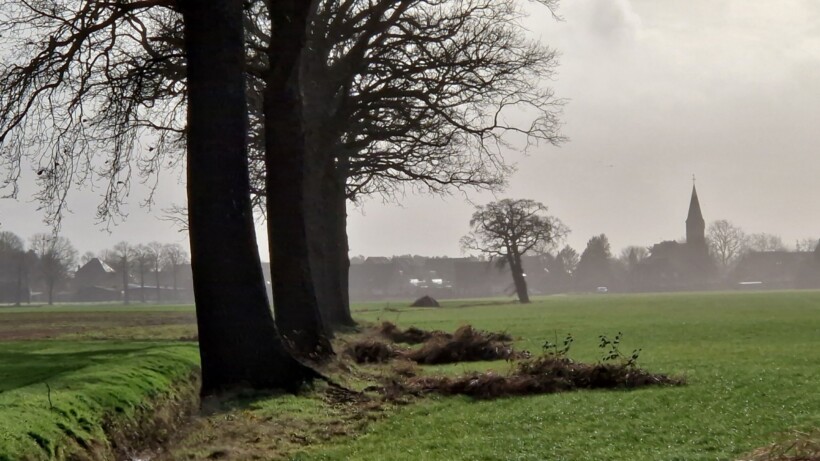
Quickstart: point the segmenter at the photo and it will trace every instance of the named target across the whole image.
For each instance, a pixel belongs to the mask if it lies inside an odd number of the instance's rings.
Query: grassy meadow
[[[505,330],[520,338],[515,346],[537,352],[545,340],[561,339],[570,332],[575,339],[569,356],[580,361],[599,361],[598,335],[624,334],[623,350],[642,348],[638,364],[653,371],[682,375],[689,381],[685,387],[618,391],[581,392],[477,402],[463,397],[437,397],[398,410],[394,415],[368,427],[360,437],[341,439],[302,452],[292,459],[320,460],[729,460],[785,436],[785,432],[820,427],[820,292],[775,292],[767,293],[738,293],[560,296],[538,299],[529,306],[492,304],[471,306],[467,301],[446,302],[443,309],[400,309],[377,304],[358,306],[357,318],[368,321],[389,320],[404,326],[451,330],[466,322],[483,329]],[[459,373],[469,370],[507,369],[505,362],[428,367],[438,372]]]
[[[157,403],[196,398],[196,392],[191,375],[198,367],[198,352],[195,342],[135,340],[168,336],[168,328],[180,323],[180,315],[193,318],[191,308],[161,307],[81,306],[8,308],[0,308],[0,461],[66,459],[80,451],[92,452],[99,456],[110,455],[111,433],[117,430],[134,432],[130,426],[150,420]]]
[[[544,340],[561,341],[569,332],[575,339],[568,356],[581,361],[599,361],[598,336],[623,332],[622,350],[626,353],[641,347],[639,365],[651,371],[686,376],[687,386],[626,391],[592,391],[481,401],[460,397],[429,397],[408,405],[386,409],[378,417],[347,420],[349,408],[325,401],[320,395],[257,397],[223,407],[198,420],[186,438],[161,459],[224,459],[369,460],[735,460],[754,449],[789,436],[790,431],[820,428],[820,292],[788,292],[559,296],[539,298],[524,306],[501,300],[450,300],[437,310],[408,308],[406,303],[368,303],[355,306],[354,317],[367,324],[387,320],[399,325],[451,331],[466,323],[488,330],[504,330],[516,337],[515,348],[539,353]],[[197,364],[195,343],[178,340],[196,334],[191,307],[66,306],[44,310],[34,308],[0,309],[0,460],[24,459],[18,453],[33,453],[42,460],[59,453],[60,440],[97,440],[106,416],[136,412],[145,401],[168,390]],[[459,374],[471,370],[509,370],[510,363],[499,361],[423,367],[425,373]],[[50,385],[53,408],[49,408],[45,383]]]

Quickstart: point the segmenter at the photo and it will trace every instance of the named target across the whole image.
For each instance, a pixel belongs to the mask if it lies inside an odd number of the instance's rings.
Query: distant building
[[[686,221],[686,241],[682,243],[674,241],[663,241],[652,246],[648,257],[636,266],[632,274],[628,277],[626,289],[630,291],[673,291],[702,290],[716,287],[716,272],[714,263],[709,254],[705,233],[705,222],[696,188],[693,184]]]
[[[114,269],[98,258],[93,258],[84,265],[78,268],[74,276],[73,284],[74,290],[74,301],[81,302],[95,302],[118,301],[122,299],[122,279]]]

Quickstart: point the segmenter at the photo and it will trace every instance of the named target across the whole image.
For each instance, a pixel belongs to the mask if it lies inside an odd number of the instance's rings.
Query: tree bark
[[[308,172],[305,138],[303,127],[298,65],[305,39],[305,28],[310,5],[305,1],[288,0],[271,3],[271,45],[268,51],[269,69],[265,77],[265,91],[264,104],[265,126],[266,199],[268,232],[276,323],[293,350],[300,355],[319,360],[332,356],[332,348],[327,338],[319,307],[319,302],[315,288],[308,241],[307,208],[318,205],[315,197],[306,196],[305,180]]]
[[[524,275],[523,268],[521,262],[520,255],[510,252],[509,260],[508,260],[518,298],[520,303],[524,304],[530,302],[526,281],[526,277]]]
[[[326,188],[326,201],[328,205],[328,210],[324,215],[326,222],[327,233],[325,238],[329,260],[333,262],[329,265],[329,295],[333,301],[327,304],[327,320],[332,327],[348,327],[356,324],[351,315],[349,299],[349,248],[347,232],[347,199],[345,191],[345,175],[339,173],[334,165],[333,178],[325,182]]]
[[[245,94],[242,0],[226,0],[207,2],[183,0],[179,3],[184,19],[188,82],[187,167],[190,247],[202,369],[202,394],[209,394],[237,387],[295,389],[315,376],[315,372],[296,361],[286,350],[277,332],[267,298],[254,232],[246,151],[247,117]]]

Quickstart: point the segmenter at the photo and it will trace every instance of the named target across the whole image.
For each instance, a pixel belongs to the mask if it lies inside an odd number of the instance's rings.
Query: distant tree
[[[171,272],[172,278],[172,284],[174,292],[176,293],[178,289],[178,274],[180,265],[188,263],[188,254],[181,245],[177,243],[169,244],[164,246],[162,252],[165,265],[167,269]]]
[[[142,303],[146,303],[145,282],[146,275],[151,268],[152,258],[152,250],[146,245],[140,244],[134,247],[133,255],[134,259],[134,267],[136,270],[139,277],[140,289],[140,298]]]
[[[529,298],[525,276],[520,258],[530,252],[544,252],[563,238],[570,231],[557,218],[547,215],[547,208],[542,203],[526,199],[505,199],[500,201],[477,207],[470,221],[471,232],[461,239],[461,245],[464,250],[477,251],[494,259],[498,259],[510,267],[519,302],[528,304]]]
[[[612,279],[611,267],[610,262],[612,256],[610,244],[605,233],[591,238],[581,256],[578,265],[576,279],[584,289],[592,289],[598,286],[608,286]]]
[[[628,271],[632,271],[644,260],[649,257],[650,253],[648,247],[636,246],[629,246],[621,250],[618,259]]]
[[[809,237],[796,241],[795,246],[795,250],[798,252],[814,252],[820,242],[817,238],[813,238]]]
[[[164,246],[162,243],[154,241],[147,244],[146,246],[150,256],[151,265],[151,269],[154,273],[155,279],[156,301],[161,302],[161,286],[160,273],[161,267],[164,262]]]
[[[549,272],[550,289],[555,291],[562,292],[569,291],[571,288],[572,276],[576,270],[579,259],[578,253],[567,244],[561,250],[553,254],[551,253],[547,254],[546,266]]]
[[[37,234],[31,238],[31,247],[37,257],[38,274],[42,279],[46,287],[48,303],[49,305],[53,304],[54,296],[54,290],[58,284],[66,280],[71,269],[76,264],[77,256],[77,252],[68,239],[63,237],[50,234]]]
[[[136,257],[136,247],[125,241],[121,241],[112,248],[106,252],[106,263],[117,271],[121,277],[121,281],[123,294],[123,304],[130,304],[130,293],[129,286],[131,278],[131,273]]]
[[[31,259],[25,251],[24,243],[22,239],[14,233],[7,231],[2,231],[0,234],[0,265],[0,269],[5,269],[6,276],[13,277],[15,286],[14,301],[14,305],[20,305],[24,298],[23,291],[24,286],[28,278],[31,265]]]
[[[746,250],[747,246],[747,237],[741,228],[726,220],[717,220],[710,224],[707,231],[707,242],[712,254],[717,258],[717,262],[724,271],[730,268]]]
[[[756,233],[748,236],[747,241],[747,246],[750,251],[766,252],[773,251],[785,251],[787,248],[780,236],[766,233]]]

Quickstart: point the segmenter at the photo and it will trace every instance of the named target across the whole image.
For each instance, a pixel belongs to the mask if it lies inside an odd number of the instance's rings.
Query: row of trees
[[[30,283],[37,282],[42,285],[46,293],[49,304],[53,302],[55,288],[66,279],[76,260],[77,253],[68,239],[47,234],[37,234],[31,237],[28,251],[23,240],[12,232],[2,231],[0,235],[0,270],[4,276],[5,281],[13,283],[13,302],[18,305],[22,302],[29,300],[28,287]]]
[[[547,208],[539,202],[523,199],[507,199],[478,206],[470,221],[471,232],[461,239],[462,250],[476,252],[509,267],[519,302],[529,303],[526,275],[522,263],[522,257],[528,254],[542,255],[549,274],[550,283],[554,289],[591,291],[600,286],[629,285],[629,281],[640,281],[650,287],[652,275],[641,272],[650,269],[640,267],[655,251],[667,258],[680,259],[679,263],[688,264],[687,255],[673,248],[677,242],[663,242],[652,247],[631,246],[623,249],[617,259],[613,256],[607,236],[603,234],[591,237],[581,255],[567,245],[559,250],[558,246],[569,231],[560,220],[547,214]],[[781,238],[775,235],[763,233],[747,235],[742,229],[725,220],[718,220],[709,225],[706,240],[711,257],[726,274],[743,255],[751,251],[765,252],[787,250]],[[796,251],[813,251],[820,256],[820,240],[809,238],[797,242]],[[685,270],[706,270],[692,266]]]
[[[56,290],[71,278],[78,266],[86,265],[91,259],[97,258],[116,270],[122,278],[122,286],[125,304],[129,303],[129,286],[135,278],[141,286],[142,302],[145,302],[145,289],[147,277],[153,275],[158,299],[160,299],[160,271],[172,273],[172,286],[175,291],[178,287],[179,266],[188,263],[188,254],[179,243],[164,244],[157,242],[134,245],[123,241],[97,254],[89,251],[78,257],[78,252],[68,238],[51,234],[40,233],[31,237],[27,248],[23,239],[9,231],[1,231],[0,236],[0,273],[1,279],[14,285],[13,303],[18,304],[27,300],[27,288],[31,285],[39,285],[45,293],[48,304],[53,304]]]
[[[521,13],[513,0],[404,0],[244,1],[143,0],[128,2],[82,2],[74,4],[49,0],[43,2],[11,1],[4,5],[0,23],[15,52],[0,69],[0,148],[12,196],[23,164],[33,162],[41,188],[38,196],[50,220],[58,225],[68,191],[79,182],[102,179],[105,193],[98,213],[103,220],[117,216],[129,189],[132,167],[152,179],[164,165],[185,159],[188,192],[187,217],[196,296],[204,393],[237,386],[292,387],[316,375],[288,355],[275,326],[300,357],[317,359],[331,354],[326,338],[334,319],[347,319],[345,202],[367,193],[392,193],[408,184],[441,193],[452,187],[499,187],[509,167],[500,154],[509,141],[560,143],[557,115],[561,103],[536,83],[553,72],[555,53],[526,39],[518,19]],[[252,192],[267,213],[274,288],[275,322],[269,310],[253,231]],[[520,124],[507,124],[506,112],[522,109],[529,119]],[[135,147],[147,130],[156,142],[143,152]],[[553,0],[541,0],[551,10]]]
[[[740,227],[727,220],[723,219],[712,222],[707,229],[707,241],[711,253],[722,270],[728,271],[747,253],[751,251],[787,251],[788,247],[779,236],[773,234],[761,233],[748,234]],[[820,241],[816,238],[807,238],[796,241],[794,250],[804,252],[814,251],[820,248]]]

